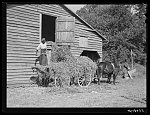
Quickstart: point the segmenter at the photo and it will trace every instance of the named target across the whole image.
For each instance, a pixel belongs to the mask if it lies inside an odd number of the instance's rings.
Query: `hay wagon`
[[[48,66],[43,67],[41,67],[45,69],[41,69],[38,67],[34,66],[31,68],[35,71],[36,69],[37,74],[36,76],[32,76],[30,79],[33,81],[34,81],[40,86],[45,86],[47,87],[49,83],[54,84],[54,86],[59,87],[57,86],[62,86],[62,82],[61,84],[62,78],[59,76],[53,74],[55,73],[53,73],[48,70]],[[73,84],[72,83],[76,84],[77,86],[77,84],[81,87],[88,87],[93,79],[94,79],[94,75],[88,75],[86,71],[84,69],[84,73],[76,78],[74,79],[73,80],[71,76],[65,76],[67,75],[63,76],[67,78],[68,79],[65,79],[67,83],[65,85],[69,86]],[[46,82],[45,79],[46,80],[48,80],[47,84]]]
[[[46,87],[50,81],[53,81],[55,85],[55,86],[62,85],[66,85],[70,86],[72,84],[77,84],[82,87],[87,87],[91,82],[96,72],[97,67],[96,63],[86,56],[80,56],[77,58],[73,56],[68,46],[60,46],[60,47],[55,43],[53,43],[52,47],[52,51],[49,64],[45,66],[41,65],[39,65],[32,67],[33,71],[35,69],[37,72],[37,80],[43,84],[42,82],[44,82],[44,86],[46,81],[47,82]],[[53,80],[50,80],[51,79]],[[43,80],[45,81],[42,81]]]

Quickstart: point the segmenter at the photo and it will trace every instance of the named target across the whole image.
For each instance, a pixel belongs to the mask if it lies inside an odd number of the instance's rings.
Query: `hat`
[[[45,41],[45,37],[44,39],[43,37],[41,41]]]

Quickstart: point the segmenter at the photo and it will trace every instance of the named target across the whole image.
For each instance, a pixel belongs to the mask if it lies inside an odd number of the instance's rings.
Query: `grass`
[[[146,67],[143,66],[139,64],[135,64],[134,67],[135,69],[136,67],[136,72],[132,75],[135,76],[142,77],[146,76]]]

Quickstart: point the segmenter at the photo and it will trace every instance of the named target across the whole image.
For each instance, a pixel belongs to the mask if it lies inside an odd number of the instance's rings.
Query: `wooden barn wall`
[[[35,50],[39,43],[40,31],[40,13],[43,13],[49,15],[56,16],[70,16],[70,14],[64,10],[61,6],[57,5],[39,4],[31,4],[29,5],[18,5],[14,7],[11,7],[7,9],[7,57],[7,86],[9,87],[13,85],[22,84],[20,85],[32,83],[31,82],[29,78],[33,75],[35,75],[32,71],[30,67],[34,65],[34,61],[36,57],[35,54]],[[72,50],[73,55],[78,56],[82,53],[83,50],[91,50],[96,51],[96,49],[101,57],[102,55],[102,42],[100,38],[95,34],[91,31],[92,30],[78,20],[76,18],[75,20],[75,42],[73,47],[71,47],[71,52]],[[79,38],[80,36],[84,36],[89,37],[88,44],[88,48],[80,48],[79,45]]]

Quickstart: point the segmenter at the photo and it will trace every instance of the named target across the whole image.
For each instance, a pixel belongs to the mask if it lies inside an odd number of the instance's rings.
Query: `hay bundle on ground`
[[[51,78],[58,80],[56,81],[57,85],[56,83],[57,87],[58,85],[63,86],[61,87],[68,85],[66,86],[70,85],[70,73],[67,63],[63,62],[57,62],[59,63],[51,62],[50,65],[47,66],[48,69],[49,67],[49,73],[51,73],[50,79]]]
[[[51,80],[56,82],[57,83],[56,85],[62,86],[62,87],[70,84],[70,75],[71,77],[70,73],[67,63],[63,62],[57,62],[59,63],[51,62],[50,65],[44,66],[39,65],[39,66],[34,67],[37,71],[38,75],[37,82],[38,80],[37,84],[41,86],[48,86],[48,84],[49,84]],[[57,82],[55,81],[56,79],[57,81]]]

